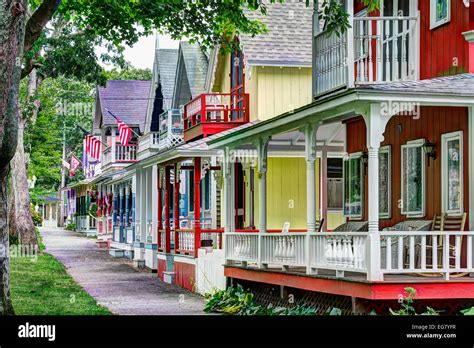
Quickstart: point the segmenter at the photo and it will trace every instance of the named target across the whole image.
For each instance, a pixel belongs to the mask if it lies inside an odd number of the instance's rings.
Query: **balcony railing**
[[[315,77],[315,96],[317,97],[345,87],[353,87],[358,84],[383,83],[397,81],[416,80],[419,76],[419,16],[407,17],[354,17],[352,28],[339,36],[335,33],[329,35],[325,32],[321,32],[314,37],[315,51],[314,63]]]
[[[183,120],[182,113],[180,109],[172,109],[162,113],[159,117],[159,146],[160,150],[176,146],[183,143]]]
[[[120,144],[116,144],[115,149],[111,146],[107,147],[103,152],[102,157],[103,155],[103,166],[114,163],[132,163],[137,161],[137,150],[138,146],[135,144],[131,144],[127,146],[124,146]]]
[[[252,265],[269,268],[276,267],[285,271],[304,272],[308,274],[322,273],[339,277],[346,277],[348,272],[351,274],[358,273],[366,274],[369,279],[369,271],[383,275],[426,275],[437,276],[441,279],[448,279],[465,275],[474,272],[473,247],[474,232],[421,231],[411,232],[379,232],[380,244],[376,243],[377,249],[371,250],[372,244],[368,243],[369,233],[363,232],[282,233],[263,233],[247,232],[225,233],[225,252],[227,265],[238,261],[244,266]],[[368,265],[371,258],[380,259],[380,264],[374,264],[370,270]]]
[[[187,141],[200,137],[204,137],[249,122],[249,94],[223,94],[211,93],[209,94],[202,94],[195,98],[184,106],[184,113],[183,117],[184,123],[184,139]]]

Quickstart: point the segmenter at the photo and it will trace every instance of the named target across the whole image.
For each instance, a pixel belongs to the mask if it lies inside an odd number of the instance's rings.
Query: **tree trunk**
[[[20,245],[25,247],[36,249],[37,244],[37,240],[35,232],[35,228],[31,214],[30,207],[31,202],[28,185],[27,170],[27,163],[29,162],[26,157],[24,149],[24,131],[26,127],[27,120],[26,119],[27,115],[23,115],[19,113],[18,143],[15,155],[11,163],[11,175],[10,179],[11,185],[11,189],[9,195],[13,198],[14,206],[10,208],[10,237],[16,236]],[[29,75],[28,92],[28,103],[32,103],[37,91],[38,81],[36,69],[33,69]],[[30,122],[32,125],[36,122],[38,107],[33,107]]]
[[[0,315],[13,314],[10,294],[9,251],[8,204],[7,188],[9,164],[14,155],[16,150],[18,131],[18,95],[21,71],[21,61],[24,39],[26,0],[0,0]]]
[[[10,216],[15,219],[10,220],[12,224],[10,227],[10,235],[17,235],[19,244],[20,244],[24,247],[36,248],[37,243],[34,225],[30,210],[30,199],[26,168],[26,161],[23,141],[24,131],[26,124],[26,120],[20,116],[18,134],[18,142],[16,152],[11,162],[11,190],[10,194],[14,196],[14,207]]]

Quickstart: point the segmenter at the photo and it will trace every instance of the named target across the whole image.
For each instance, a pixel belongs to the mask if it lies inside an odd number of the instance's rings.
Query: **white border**
[[[414,217],[424,217],[426,208],[426,156],[424,152],[423,147],[426,141],[425,139],[418,139],[416,140],[408,141],[405,145],[401,145],[401,150],[400,157],[401,163],[400,167],[401,173],[400,179],[401,183],[400,199],[402,202],[401,214],[411,218]],[[411,212],[405,210],[405,202],[403,202],[404,183],[403,176],[403,168],[404,170],[403,161],[403,152],[404,148],[415,148],[417,147],[421,147],[422,153],[422,208],[421,212]]]
[[[451,0],[447,0],[447,18],[437,21],[436,20],[436,4],[437,0],[430,0],[430,30],[432,30],[445,24],[450,22],[451,20]]]
[[[442,134],[441,139],[442,154],[441,155],[442,165],[441,169],[442,193],[442,211],[450,215],[459,215],[463,213],[464,205],[463,207],[464,197],[464,179],[463,146],[463,130],[454,132]],[[448,160],[447,145],[448,141],[456,140],[459,139],[460,143],[460,173],[461,171],[460,180],[461,194],[460,201],[460,205],[459,209],[453,210],[448,210],[447,208],[448,204],[447,200],[448,196],[447,194],[448,190],[447,183],[447,158]]]

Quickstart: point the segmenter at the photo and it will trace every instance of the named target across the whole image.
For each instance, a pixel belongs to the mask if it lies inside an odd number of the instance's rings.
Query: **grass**
[[[36,261],[27,257],[13,257],[10,259],[11,275],[11,296],[16,315],[111,315],[110,311],[106,308],[97,304],[96,300],[92,297],[77,283],[73,279],[66,271],[64,265],[51,255],[41,252]],[[40,241],[40,249],[44,247]]]

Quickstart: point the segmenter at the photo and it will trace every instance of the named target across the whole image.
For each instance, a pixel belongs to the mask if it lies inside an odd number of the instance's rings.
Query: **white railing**
[[[261,261],[263,265],[280,265],[286,268],[287,266],[306,267],[306,253],[305,249],[306,235],[295,233],[289,234],[271,233],[262,235],[262,259]]]
[[[139,138],[138,151],[138,159],[140,159],[144,156],[142,153],[147,150],[150,149],[158,149],[159,145],[159,133],[157,132],[151,132],[149,133],[144,135]]]
[[[318,33],[314,38],[314,62],[315,80],[314,84],[315,96],[319,96],[344,87],[353,87],[358,84],[381,83],[396,81],[415,80],[419,78],[419,25],[420,21],[418,15],[410,17],[406,16],[390,17],[355,17],[351,29],[339,36],[334,33],[329,36],[326,32]]]
[[[383,274],[404,274],[408,273],[431,274],[438,274],[443,275],[447,280],[451,276],[459,275],[459,273],[469,273],[474,272],[473,261],[473,240],[474,232],[449,232],[445,231],[437,232],[381,232],[381,270]]]
[[[189,252],[190,253],[194,251],[194,231],[189,231],[184,232],[178,232],[178,243],[179,251]]]
[[[172,109],[162,113],[159,117],[160,123],[160,129],[158,141],[158,147],[160,150],[176,146],[184,142],[183,135],[183,120],[182,111],[179,109]]]
[[[310,264],[311,270],[336,270],[338,276],[344,276],[344,271],[359,272],[365,273],[367,270],[367,239],[368,233],[360,232],[339,232],[337,233],[315,233],[310,235]]]
[[[225,248],[226,260],[232,261],[249,262],[258,262],[259,234],[257,233],[225,233]]]
[[[104,150],[102,154],[103,164],[104,167],[109,164],[118,162],[119,163],[135,162],[137,159],[137,151],[138,145],[132,145],[124,146],[116,143],[115,148],[115,153],[113,150],[112,146],[108,147]]]

